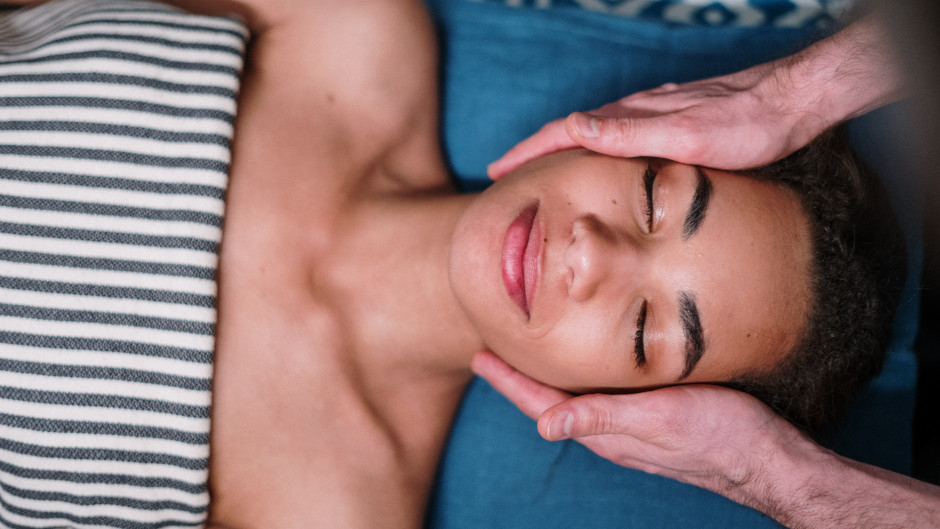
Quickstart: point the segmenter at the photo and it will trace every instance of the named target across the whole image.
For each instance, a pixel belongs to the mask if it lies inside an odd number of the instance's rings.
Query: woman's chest
[[[378,405],[364,381],[376,378],[374,366],[362,365],[347,313],[337,309],[325,283],[316,278],[326,274],[314,262],[332,262],[327,256],[302,251],[297,243],[274,243],[268,227],[256,225],[244,232],[227,233],[220,270],[219,318],[213,392],[210,479],[212,497],[211,520],[231,527],[276,526],[280,527],[324,525],[350,527],[395,518],[407,518],[418,525],[435,458],[419,464],[403,447],[389,422],[388,409]]]

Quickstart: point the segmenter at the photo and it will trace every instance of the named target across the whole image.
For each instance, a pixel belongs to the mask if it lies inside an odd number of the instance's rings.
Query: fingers
[[[488,165],[488,174],[491,179],[497,180],[527,162],[546,154],[576,147],[579,145],[567,135],[564,119],[558,119],[543,126],[537,133],[522,141],[511,149],[499,159]]]
[[[531,418],[536,420],[543,411],[570,398],[570,394],[540,383],[515,370],[492,353],[487,351],[476,353],[473,359],[471,365],[474,372],[486,380],[496,389],[505,396]]]

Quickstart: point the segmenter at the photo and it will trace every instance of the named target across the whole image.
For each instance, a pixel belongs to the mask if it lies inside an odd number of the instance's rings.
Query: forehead
[[[810,306],[812,249],[808,220],[795,194],[783,186],[737,174],[708,170],[714,189],[706,217],[698,233],[689,240],[690,289],[697,289],[702,321],[708,343],[708,354],[704,356],[696,376],[703,380],[714,379],[718,373],[738,373],[769,367],[795,346],[806,325]]]

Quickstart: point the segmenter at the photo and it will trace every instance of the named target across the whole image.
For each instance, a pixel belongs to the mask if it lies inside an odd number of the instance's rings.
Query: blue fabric
[[[681,528],[711,529],[728,528],[777,528],[782,527],[765,515],[702,489],[664,478],[617,466],[593,454],[579,444],[571,441],[551,443],[540,438],[531,421],[480,378],[472,384],[454,428],[439,478],[427,527],[438,529],[499,529],[538,529]]]
[[[443,51],[442,94],[443,141],[450,165],[465,190],[486,187],[485,166],[546,122],[574,111],[594,108],[632,92],[670,82],[682,82],[730,72],[792,53],[819,35],[815,29],[673,26],[573,9],[517,9],[497,3],[466,0],[427,0],[440,31]],[[429,513],[428,527],[444,528],[779,527],[772,519],[706,491],[610,464],[573,442],[549,443],[539,438],[533,423],[479,379],[469,388],[445,453]],[[895,328],[896,336],[883,371],[846,417],[826,438],[827,445],[848,456],[906,473],[910,468],[910,433],[916,366],[911,344],[917,331],[918,283],[920,266],[919,224],[917,194],[908,187],[898,118],[903,108],[890,108],[853,123],[852,136],[864,157],[886,181],[898,207],[910,250],[911,272]]]
[[[637,90],[651,88],[667,82],[683,82],[731,72],[792,53],[815,34],[816,29],[673,27],[576,9],[516,9],[493,3],[481,3],[465,0],[428,0],[443,36],[443,131],[445,147],[454,171],[469,190],[486,187],[485,166],[549,120],[567,115],[570,111],[594,108]]]

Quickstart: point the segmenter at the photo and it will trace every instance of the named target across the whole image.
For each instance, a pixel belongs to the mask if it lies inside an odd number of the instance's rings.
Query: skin
[[[427,14],[419,0],[354,0],[311,2],[292,0],[178,2],[182,7],[207,14],[237,13],[253,31],[240,96],[220,263],[211,439],[209,528],[421,527],[440,452],[464,387],[470,378],[472,353],[501,340],[452,289],[451,268],[463,269],[492,247],[490,238],[455,253],[454,233],[465,233],[465,212],[476,197],[454,195],[438,146],[435,38]],[[596,191],[575,183],[566,188],[575,204],[607,207],[612,193],[636,205],[636,180],[602,168],[611,162],[587,159],[560,164],[577,172],[601,172]],[[497,238],[518,212],[500,205],[524,195],[527,187],[544,192],[572,179],[550,171],[540,177],[524,173],[474,203],[477,213],[496,207],[499,219],[480,233]],[[673,178],[665,168],[656,201],[664,234],[671,219],[670,208],[684,197],[682,170]],[[769,204],[756,199],[761,194],[784,205],[793,200],[773,189],[735,199],[716,178],[715,208],[727,200],[753,212]],[[478,297],[509,315],[510,305],[497,269],[480,268],[488,289]],[[717,345],[721,322],[706,290],[698,290],[709,337]],[[750,244],[774,230],[742,220],[739,243]],[[721,287],[719,279],[692,269],[687,276],[689,288]],[[651,351],[671,335],[669,318],[656,314]],[[707,248],[696,241],[673,251],[696,257]],[[558,358],[558,367],[583,365],[591,359]],[[559,346],[584,336],[570,331],[558,334]],[[723,216],[710,211],[699,238]],[[567,382],[577,386],[595,375],[585,371]],[[611,331],[615,342],[624,340],[621,327]],[[794,256],[805,252],[795,237]],[[563,228],[573,209],[552,230]],[[788,321],[786,310],[772,321]],[[796,312],[791,303],[774,306]]]
[[[451,280],[455,293],[488,347],[517,368],[546,383],[578,392],[597,389],[648,388],[681,382],[724,381],[734,375],[772,367],[795,345],[808,311],[809,232],[796,197],[787,189],[739,175],[713,170],[703,171],[713,187],[701,226],[688,238],[682,230],[699,179],[695,167],[657,160],[611,158],[576,149],[545,157],[497,183],[470,206],[458,225],[452,249]],[[539,279],[530,300],[528,316],[508,298],[500,278],[500,261],[506,227],[528,204],[540,203],[535,221],[542,236]],[[679,315],[680,291],[694,295],[705,337],[705,349],[695,370],[685,376],[687,341]],[[639,365],[635,351],[638,316],[645,301],[646,307],[643,342],[646,361]],[[650,230],[643,173],[650,166],[655,172]]]
[[[451,195],[437,143],[435,47],[428,17],[419,1],[259,2],[245,6],[254,32],[241,92],[220,267],[219,314],[213,395],[210,473],[210,526],[231,528],[420,527],[438,456],[468,373],[465,366],[474,347],[480,347],[456,306],[447,306],[446,246],[460,199]],[[421,343],[423,325],[454,330]]]

